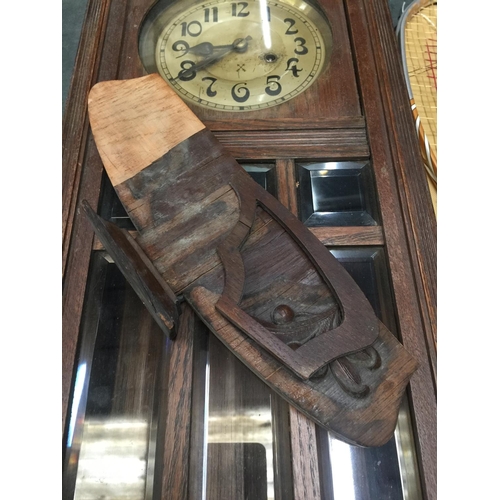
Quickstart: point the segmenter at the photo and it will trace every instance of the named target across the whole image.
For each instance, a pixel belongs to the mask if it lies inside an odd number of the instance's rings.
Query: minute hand
[[[188,68],[181,70],[178,75],[174,80],[185,78],[190,78],[193,73],[210,65],[218,61],[233,51],[241,53],[246,52],[248,45],[248,41],[252,39],[251,35],[244,38],[239,38],[234,41],[233,44],[224,46],[212,46],[214,53]]]

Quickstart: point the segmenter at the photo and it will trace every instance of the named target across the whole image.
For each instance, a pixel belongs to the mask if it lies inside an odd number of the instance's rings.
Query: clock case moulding
[[[94,86],[89,95],[89,118],[95,141],[108,176],[137,230],[136,237],[97,216],[87,203],[83,207],[102,243],[164,332],[174,339],[179,317],[179,302],[185,299],[210,329],[238,358],[275,391],[310,418],[346,442],[363,446],[379,446],[388,441],[394,430],[401,398],[417,363],[375,315],[367,300],[349,275],[316,237],[293,215],[249,176],[159,75],[154,74],[131,80],[102,82]]]

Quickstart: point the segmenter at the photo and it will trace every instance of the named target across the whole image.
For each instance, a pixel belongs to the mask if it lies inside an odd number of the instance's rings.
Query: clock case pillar
[[[421,365],[410,381],[409,396],[423,497],[436,499],[436,223],[419,154],[394,35],[387,6],[383,0],[326,0],[319,3],[343,42],[342,54],[337,54],[336,71],[322,75],[308,93],[319,99],[308,106],[297,98],[287,104],[250,117],[209,115],[207,111],[193,108],[200,118],[235,157],[243,161],[275,162],[276,196],[295,214],[299,209],[296,185],[298,181],[296,166],[302,160],[317,161],[365,160],[371,162],[380,212],[380,224],[376,226],[344,227],[316,227],[311,230],[328,246],[341,247],[380,245],[386,252],[400,340]],[[90,300],[93,285],[87,280],[92,254],[100,249],[89,223],[78,207],[84,198],[97,211],[103,183],[103,168],[89,129],[86,104],[88,91],[98,81],[134,78],[146,74],[138,53],[139,30],[143,18],[151,7],[151,0],[132,0],[128,2],[90,0],[88,6],[63,123],[63,412],[62,416],[63,434],[67,436],[73,390],[85,327],[82,320],[85,304]],[[321,452],[314,425],[292,408],[290,419],[295,499],[326,498],[320,487]],[[172,431],[188,440],[192,435],[190,399],[186,397],[176,406],[177,416],[183,424],[175,429],[171,428],[174,408],[170,407],[175,389],[187,394],[195,390],[186,378],[167,377],[169,402],[163,409],[167,424],[163,437],[164,447],[156,456],[163,455],[164,477],[161,488],[174,489],[176,498],[187,498],[188,484],[174,482],[186,472],[193,457],[175,453],[168,438]],[[188,368],[193,346],[192,334],[197,329],[190,310],[185,304],[184,329],[190,332],[184,343],[172,343],[164,369],[166,376],[176,356],[183,357]]]

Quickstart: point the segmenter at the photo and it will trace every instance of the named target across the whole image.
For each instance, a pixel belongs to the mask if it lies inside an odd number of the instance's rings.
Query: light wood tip
[[[127,80],[108,81],[97,83],[90,91],[88,101],[89,119],[96,144],[111,182],[115,186],[132,177],[155,161],[181,142],[205,128],[203,124],[164,80],[156,73],[144,77]]]

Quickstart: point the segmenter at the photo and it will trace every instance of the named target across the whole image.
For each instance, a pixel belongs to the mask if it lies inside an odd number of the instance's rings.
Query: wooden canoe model
[[[309,417],[346,442],[363,446],[383,445],[393,434],[402,395],[417,363],[376,317],[366,298],[345,270],[311,232],[273,197],[253,181],[158,74],[133,80],[102,82],[94,86],[89,97],[89,117],[96,144],[109,178],[137,230],[136,238],[99,217],[85,204],[85,210],[103,244],[164,331],[173,337],[178,319],[178,303],[182,296],[212,331],[234,354],[275,391]]]

